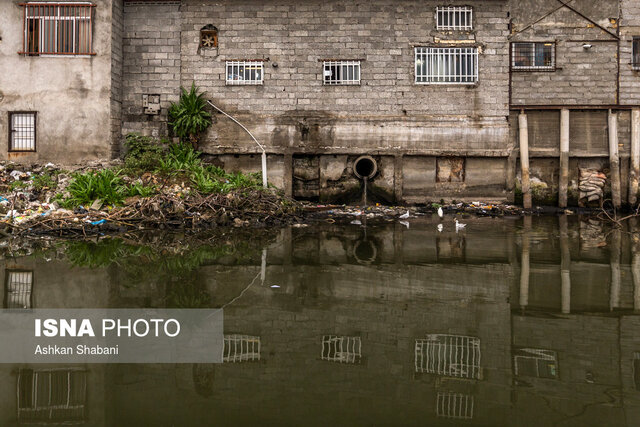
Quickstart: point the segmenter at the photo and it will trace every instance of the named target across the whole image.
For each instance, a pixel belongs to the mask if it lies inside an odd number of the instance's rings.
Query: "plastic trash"
[[[106,219],[102,219],[100,220],[91,222],[90,224],[93,225],[100,225],[106,222]]]

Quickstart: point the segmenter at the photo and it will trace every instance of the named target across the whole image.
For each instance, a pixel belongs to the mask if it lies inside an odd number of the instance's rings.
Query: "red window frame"
[[[20,4],[23,8],[23,42],[22,49],[18,54],[29,55],[95,55],[93,48],[93,9],[95,5],[88,2],[64,3],[29,2]]]

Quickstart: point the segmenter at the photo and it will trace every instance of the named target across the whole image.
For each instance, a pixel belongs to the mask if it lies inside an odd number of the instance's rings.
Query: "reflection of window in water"
[[[32,308],[32,300],[31,300],[33,281],[33,271],[16,271],[6,270],[4,307],[9,309],[16,308],[28,309]]]
[[[428,373],[451,377],[474,379],[480,379],[481,375],[480,360],[481,356],[480,347],[480,338],[456,335],[436,334],[429,334],[426,339],[420,339],[416,340],[415,351],[415,368],[417,373]]]
[[[260,337],[244,335],[237,335],[224,335],[223,362],[234,362],[255,361],[260,360]]]
[[[322,343],[322,352],[321,356],[322,360],[344,363],[351,363],[353,364],[360,363],[361,359],[361,337],[350,337],[342,336],[324,335]]]
[[[437,397],[436,413],[438,417],[457,419],[473,419],[474,402],[474,397],[469,395],[451,392],[438,392]]]
[[[18,421],[25,423],[43,423],[80,424],[84,422],[86,395],[86,371],[79,369],[59,369],[43,370],[21,369],[18,375]]]
[[[634,352],[633,365],[633,372],[634,382],[636,390],[640,391],[640,352]]]
[[[516,376],[523,376],[532,377],[553,379],[557,378],[557,355],[555,351],[541,349],[525,348],[514,349],[514,368]]]

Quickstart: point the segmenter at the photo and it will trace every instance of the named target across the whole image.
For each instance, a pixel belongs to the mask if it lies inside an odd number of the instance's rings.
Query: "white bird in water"
[[[456,217],[455,222],[456,232],[465,228],[467,226],[465,225],[467,224],[458,222],[458,220]]]
[[[399,221],[399,223],[403,225],[408,229],[410,228],[410,226],[409,222],[405,221]]]
[[[443,218],[444,214],[442,209],[440,206],[437,211],[438,216],[441,218]]]
[[[442,232],[443,230],[443,226],[442,224],[438,224],[437,226],[437,230],[438,232]]]
[[[410,217],[410,214],[408,209],[406,213],[399,216],[400,219],[406,219]]]

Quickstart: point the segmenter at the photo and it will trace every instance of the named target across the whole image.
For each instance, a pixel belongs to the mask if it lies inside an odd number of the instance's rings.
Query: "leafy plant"
[[[200,157],[200,152],[196,151],[190,146],[186,144],[179,143],[169,145],[169,152],[162,158],[158,167],[159,172],[167,174],[174,174],[178,172],[182,172],[191,171],[202,168]]]
[[[27,188],[29,186],[29,182],[25,181],[16,180],[10,184],[10,189],[11,191],[15,191]]]
[[[133,172],[138,171],[153,171],[158,167],[165,151],[162,145],[163,141],[159,142],[152,138],[131,133],[127,135],[125,141],[125,145],[127,149],[127,153],[124,160],[124,168],[129,171]]]
[[[34,175],[32,179],[33,186],[35,191],[40,191],[46,188],[55,189],[57,185],[56,181],[53,178],[49,173],[41,173],[43,174]]]
[[[114,173],[110,168],[96,172],[88,172],[83,174],[79,173],[73,174],[73,179],[66,191],[70,192],[70,197],[65,201],[67,206],[75,206],[92,203],[94,200],[99,199],[105,204],[112,204],[117,205],[122,203],[127,192],[127,189],[118,173]]]
[[[150,197],[156,193],[156,187],[152,185],[150,186],[145,186],[143,183],[137,182],[127,187],[127,195],[130,197],[136,196],[145,197]]]
[[[188,142],[197,147],[198,135],[206,130],[211,124],[211,114],[206,111],[206,101],[204,98],[204,93],[200,93],[193,82],[191,88],[188,92],[185,88],[181,87],[181,93],[179,103],[172,103],[168,111],[169,119],[169,123],[175,135],[179,137],[181,141]]]

